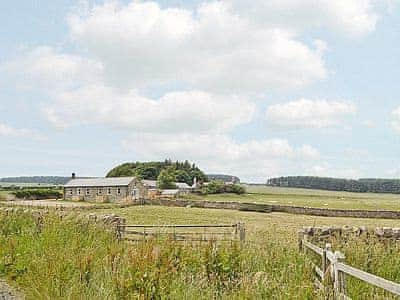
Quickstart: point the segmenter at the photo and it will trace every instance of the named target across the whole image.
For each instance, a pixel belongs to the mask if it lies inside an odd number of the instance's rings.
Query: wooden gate
[[[117,232],[119,239],[131,241],[137,241],[158,240],[162,239],[167,240],[193,242],[222,241],[222,242],[233,241],[237,241],[244,242],[245,238],[245,227],[243,223],[239,223],[235,224],[228,224],[184,225],[118,225]]]

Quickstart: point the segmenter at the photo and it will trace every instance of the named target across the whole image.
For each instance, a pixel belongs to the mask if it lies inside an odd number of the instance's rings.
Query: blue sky
[[[400,103],[398,99],[400,71],[399,47],[400,15],[397,1],[360,0],[356,1],[256,0],[246,4],[240,0],[208,1],[72,1],[2,1],[0,7],[0,176],[37,175],[69,175],[72,171],[83,176],[101,176],[118,163],[137,160],[190,159],[208,172],[232,173],[247,181],[264,182],[268,177],[282,175],[310,175],[348,177],[400,177]]]

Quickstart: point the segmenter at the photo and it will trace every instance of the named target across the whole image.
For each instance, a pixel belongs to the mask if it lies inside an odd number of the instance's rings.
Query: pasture
[[[400,195],[396,194],[360,193],[341,192],[305,189],[262,186],[243,185],[246,187],[247,193],[242,195],[230,194],[194,195],[188,195],[187,198],[199,200],[222,201],[252,202],[270,204],[277,204],[293,206],[302,206],[322,208],[351,209],[382,210],[400,210]]]

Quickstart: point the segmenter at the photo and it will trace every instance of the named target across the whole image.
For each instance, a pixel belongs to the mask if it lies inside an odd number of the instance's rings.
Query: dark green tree
[[[157,187],[161,189],[174,189],[176,188],[175,181],[175,175],[174,170],[173,168],[169,168],[161,171],[157,179]]]

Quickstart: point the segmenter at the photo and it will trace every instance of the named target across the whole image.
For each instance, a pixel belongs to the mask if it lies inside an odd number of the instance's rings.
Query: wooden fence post
[[[333,268],[334,274],[334,289],[335,299],[341,299],[341,295],[345,295],[346,291],[345,290],[345,281],[344,274],[338,270],[337,263],[339,262],[343,262],[345,258],[344,254],[338,251],[335,251],[334,256]]]
[[[302,230],[298,230],[298,245],[299,251],[303,251],[303,242],[304,234],[305,236],[304,230],[300,229]]]
[[[327,268],[327,248],[328,244],[327,243],[324,249],[323,248],[322,257],[322,270],[324,277],[323,275],[322,281],[324,282],[325,280]]]
[[[245,228],[244,223],[240,222],[236,225],[238,225],[239,231],[239,238],[241,243],[243,243],[245,240]]]

